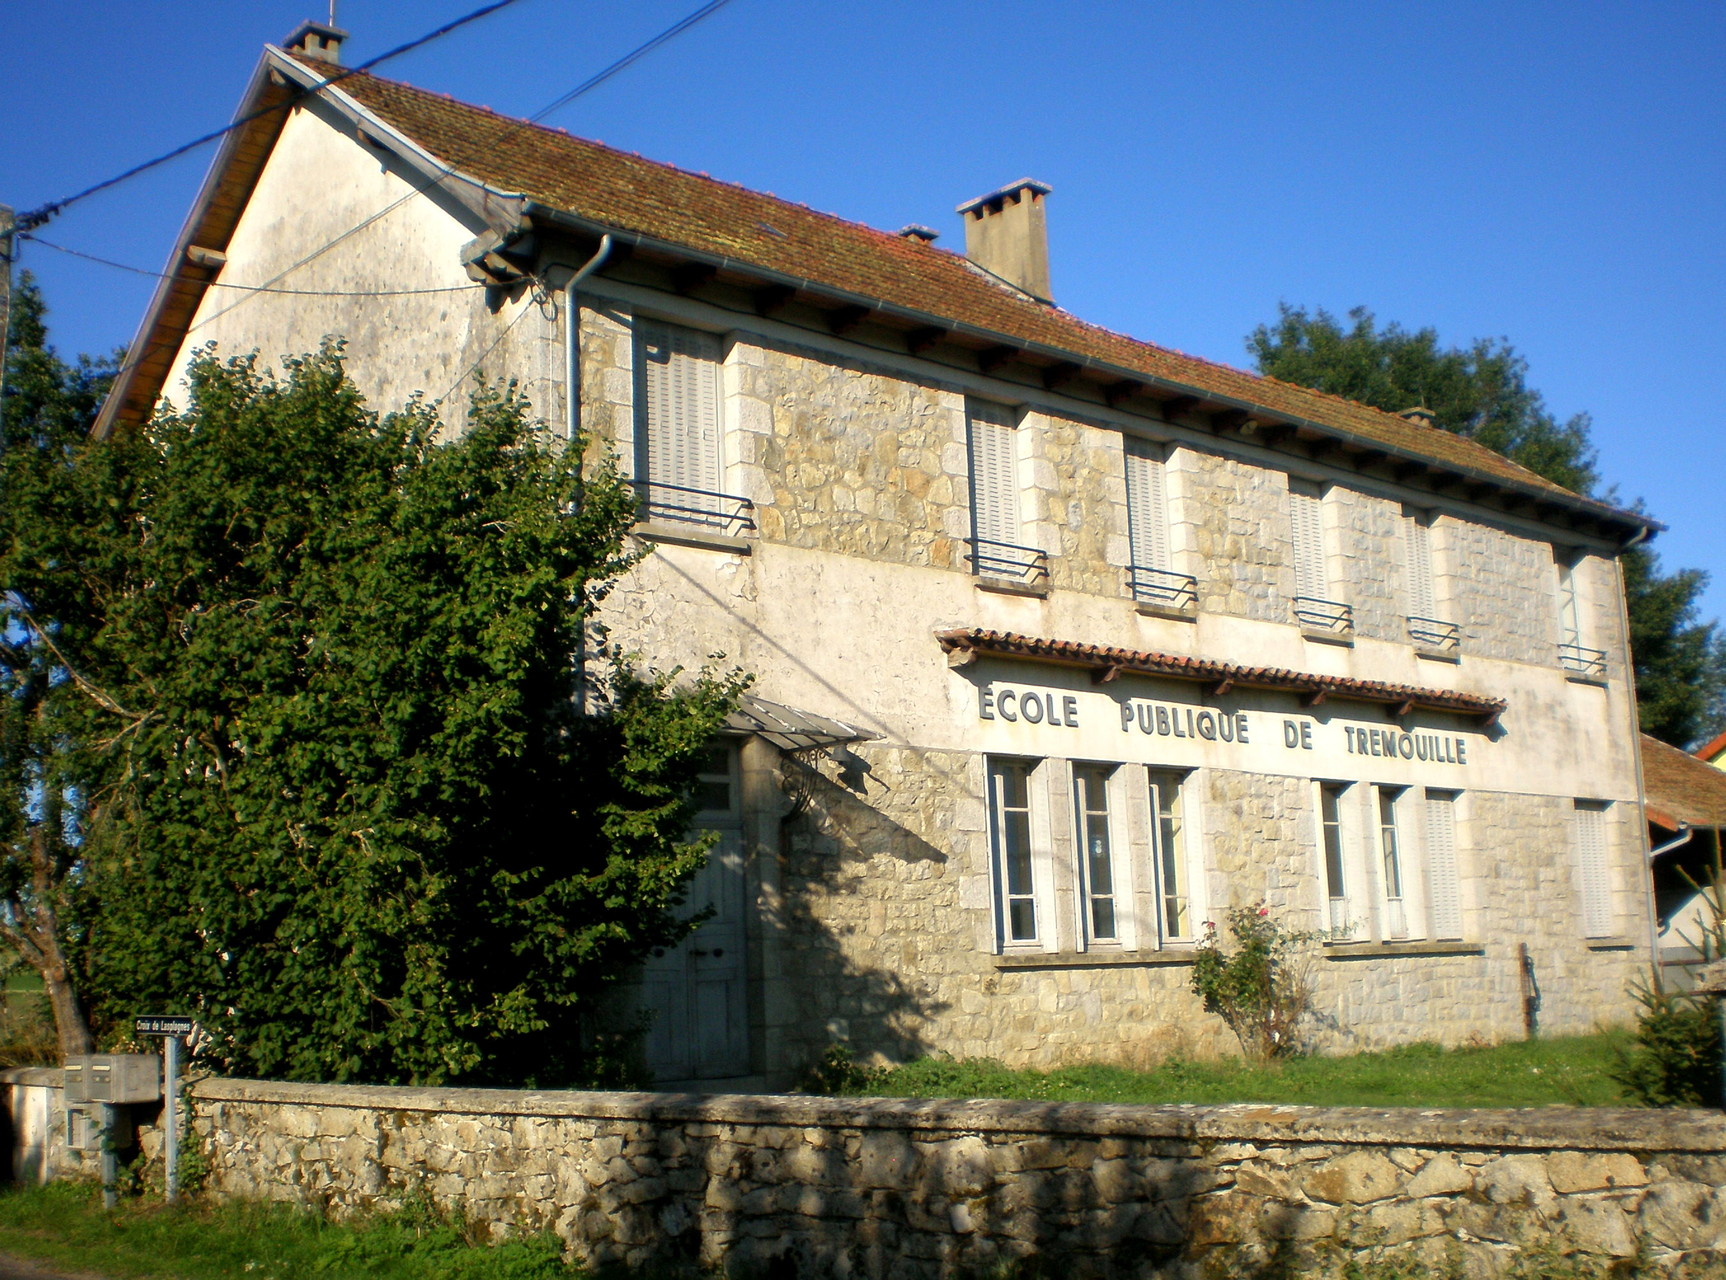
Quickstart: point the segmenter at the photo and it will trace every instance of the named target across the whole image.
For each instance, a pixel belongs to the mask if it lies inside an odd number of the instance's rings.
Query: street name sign
[[[190,1036],[194,1031],[195,1019],[189,1016],[161,1015],[142,1015],[135,1018],[135,1034],[142,1036],[183,1037]]]

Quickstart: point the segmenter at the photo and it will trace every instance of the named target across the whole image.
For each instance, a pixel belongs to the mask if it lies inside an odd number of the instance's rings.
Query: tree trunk
[[[68,1056],[88,1054],[93,1051],[93,1039],[75,990],[63,963],[43,971],[42,976],[54,1018],[62,1061]]]

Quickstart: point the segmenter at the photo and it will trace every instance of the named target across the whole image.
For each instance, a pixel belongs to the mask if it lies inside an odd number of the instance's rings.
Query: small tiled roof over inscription
[[[1506,701],[1474,694],[1294,671],[1289,669],[1237,664],[1195,657],[1131,650],[1118,647],[1039,638],[979,628],[939,631],[935,637],[952,661],[977,656],[1013,658],[1086,668],[1105,683],[1122,674],[1146,675],[1210,684],[1222,692],[1232,688],[1294,692],[1315,705],[1331,697],[1389,705],[1401,712],[1418,709],[1456,712],[1494,722],[1506,708]]]

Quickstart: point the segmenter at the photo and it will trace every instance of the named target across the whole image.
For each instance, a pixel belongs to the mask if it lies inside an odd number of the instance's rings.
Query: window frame
[[[1078,936],[1082,949],[1128,949],[1133,941],[1131,876],[1127,873],[1131,847],[1120,803],[1120,764],[1076,761],[1070,767],[1074,842],[1074,870],[1078,893]],[[1106,848],[1104,862],[1109,884],[1107,893],[1099,893],[1096,887],[1097,865],[1090,846],[1093,815],[1100,818]],[[1108,903],[1112,932],[1106,936],[1097,928],[1096,909],[1100,901]],[[1099,798],[1102,808],[1092,807]]]
[[[1352,797],[1354,783],[1318,779],[1314,784],[1316,789],[1317,847],[1323,905],[1323,918],[1332,941],[1352,940],[1359,930],[1354,915],[1355,896],[1353,892],[1355,873],[1350,855],[1351,824],[1346,819],[1347,806]]]
[[[1156,934],[1160,947],[1196,945],[1201,935],[1198,920],[1202,908],[1196,891],[1201,877],[1195,873],[1193,861],[1194,847],[1190,837],[1193,821],[1188,785],[1194,771],[1148,766],[1145,771],[1145,792],[1149,813],[1148,842]],[[1188,925],[1185,932],[1172,932],[1169,920],[1169,902],[1172,897],[1180,902]],[[1165,795],[1172,795],[1174,827],[1172,851],[1161,802]],[[1170,867],[1174,867],[1177,879],[1176,892],[1170,893],[1168,879]]]
[[[1049,914],[1047,896],[1049,870],[1040,833],[1039,790],[1045,779],[1044,761],[1011,756],[984,756],[984,792],[995,947],[999,953],[1048,951],[1053,922]],[[1017,869],[1009,861],[1010,852],[1003,840],[1003,810],[1023,811],[1024,871],[1028,881],[1023,892],[1015,892],[1014,873]],[[1003,806],[997,778],[1006,771],[1015,771],[1023,778],[1023,806]],[[1029,907],[1031,928],[1028,936],[1015,936],[1016,921],[1013,908],[1017,903]]]

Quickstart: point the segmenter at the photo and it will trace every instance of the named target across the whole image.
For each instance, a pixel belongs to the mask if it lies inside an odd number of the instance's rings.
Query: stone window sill
[[[1462,655],[1459,649],[1436,649],[1417,646],[1414,651],[1417,658],[1457,665],[1461,665]]]
[[[1197,612],[1196,608],[1186,608],[1150,603],[1140,602],[1135,605],[1137,613],[1144,616],[1170,620],[1190,622],[1196,621]]]
[[[1633,939],[1620,936],[1592,938],[1586,940],[1587,948],[1591,951],[1622,951],[1633,950],[1637,944]]]
[[[1608,687],[1609,681],[1606,676],[1593,676],[1572,671],[1566,668],[1560,668],[1569,683],[1604,688]]]
[[[994,957],[995,967],[999,970],[1181,966],[1193,964],[1195,951],[1188,948],[1146,952],[1028,953],[1001,954]]]
[[[647,541],[716,550],[738,555],[749,555],[752,551],[752,540],[724,534],[696,525],[683,525],[662,521],[638,523],[630,532]]]
[[[1303,638],[1314,641],[1343,647],[1352,648],[1355,644],[1355,636],[1350,632],[1339,632],[1302,627],[1299,632]]]
[[[1048,598],[1051,588],[1045,583],[1031,583],[1007,578],[987,577],[978,577],[974,579],[977,589],[993,593],[1040,598]]]
[[[1432,942],[1421,942],[1343,943],[1325,944],[1322,953],[1326,959],[1339,960],[1362,958],[1407,956],[1446,956],[1485,955],[1484,945],[1459,941],[1444,941]]]

